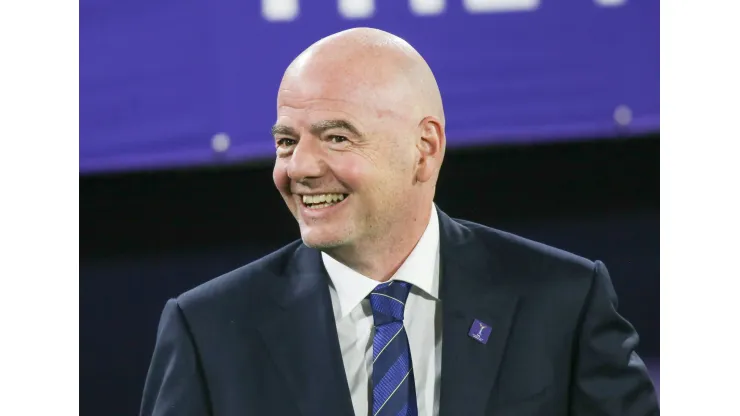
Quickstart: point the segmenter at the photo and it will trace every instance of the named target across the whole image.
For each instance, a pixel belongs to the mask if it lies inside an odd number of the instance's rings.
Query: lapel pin
[[[486,344],[490,335],[492,328],[488,325],[482,322],[477,319],[475,319],[471,327],[468,335],[472,338],[483,344]]]

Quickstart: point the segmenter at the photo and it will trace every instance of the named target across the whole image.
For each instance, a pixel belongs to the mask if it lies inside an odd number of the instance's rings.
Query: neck
[[[400,231],[387,233],[371,241],[334,248],[325,251],[332,257],[361,274],[379,282],[388,281],[410,255],[422,236],[430,220],[431,209],[427,209],[422,213],[404,222],[405,227],[391,227],[391,229]]]

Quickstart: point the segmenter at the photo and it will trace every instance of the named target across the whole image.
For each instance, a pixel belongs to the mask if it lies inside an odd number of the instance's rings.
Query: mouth
[[[345,200],[350,195],[339,193],[329,193],[325,194],[305,195],[301,195],[301,201],[304,207],[313,210],[317,210],[327,208],[339,204]]]

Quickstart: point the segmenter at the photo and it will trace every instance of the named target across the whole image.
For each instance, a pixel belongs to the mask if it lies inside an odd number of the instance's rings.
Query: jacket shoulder
[[[596,262],[568,251],[511,233],[467,220],[455,219],[454,221],[474,235],[475,239],[485,245],[487,251],[496,258],[505,270],[519,276],[525,275],[532,276],[554,276],[558,275],[581,276],[590,280],[596,267]]]
[[[221,310],[233,309],[233,307],[252,309],[260,307],[266,300],[265,294],[270,292],[272,286],[279,283],[284,277],[284,271],[297,249],[301,246],[302,242],[297,240],[277,250],[232,271],[212,279],[185,292],[177,297],[177,302],[184,311]]]

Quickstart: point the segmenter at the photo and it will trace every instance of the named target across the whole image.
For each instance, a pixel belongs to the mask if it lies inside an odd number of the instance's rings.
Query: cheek
[[[289,192],[290,188],[290,180],[288,176],[283,162],[277,160],[274,167],[273,172],[273,180],[276,187],[281,193],[285,193]]]
[[[335,178],[351,191],[361,191],[368,187],[368,182],[372,182],[372,167],[366,159],[358,155],[349,153],[345,153],[338,157],[332,158],[329,164],[329,169]]]
[[[399,178],[398,167],[390,165],[387,157],[370,159],[361,155],[353,154],[348,154],[333,162],[331,169],[335,177],[346,187],[357,194],[356,196],[363,200],[362,205],[368,208],[376,207],[380,204],[386,204],[389,196],[397,194],[397,189]]]

